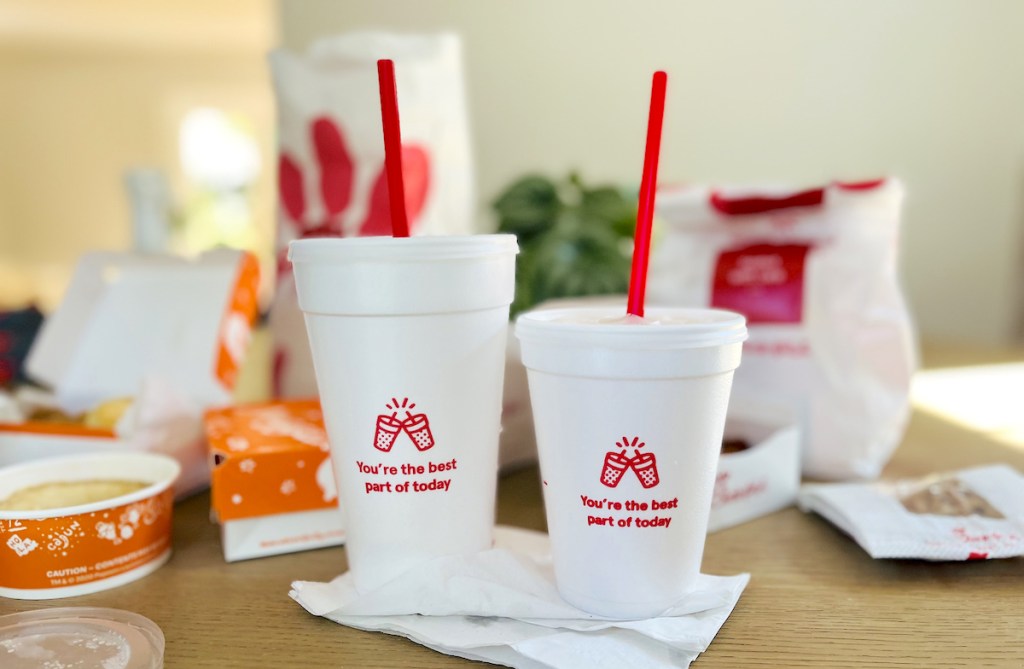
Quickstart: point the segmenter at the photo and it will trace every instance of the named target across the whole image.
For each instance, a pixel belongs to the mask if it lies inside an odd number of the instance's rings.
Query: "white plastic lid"
[[[535,337],[578,344],[585,340],[587,344],[626,349],[685,349],[724,345],[743,342],[747,337],[744,317],[734,312],[714,309],[653,308],[645,310],[645,319],[627,317],[620,306],[545,309],[524,314],[517,319],[516,332],[520,339]]]
[[[293,264],[299,306],[306,315],[384,316],[417,315],[462,312],[508,306],[514,297],[515,254],[519,251],[514,235],[497,235],[337,238],[319,238],[294,241],[289,245],[289,257]]]
[[[426,262],[478,258],[482,256],[519,252],[515,235],[505,234],[488,235],[446,236],[420,236],[400,238],[382,236],[342,238],[312,238],[293,241],[289,244],[288,256],[291,263],[314,262],[345,262],[385,260],[391,262]]]
[[[744,316],[729,311],[713,309],[647,308],[645,320],[626,316],[621,306],[541,309],[523,314],[517,319],[515,333],[521,343],[523,364],[529,369],[554,374],[594,378],[643,379],[683,378],[731,372],[739,365],[741,346],[747,335]]]
[[[131,612],[110,608],[72,607],[45,609],[0,616],[0,666],[8,669],[162,669],[165,642],[164,635],[158,626],[147,618]]]

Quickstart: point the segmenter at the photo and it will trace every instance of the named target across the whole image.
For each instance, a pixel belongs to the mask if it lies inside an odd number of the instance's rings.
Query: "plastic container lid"
[[[134,613],[117,609],[86,607],[44,609],[0,616],[0,665],[6,669],[162,669],[165,638],[159,627],[149,619]]]

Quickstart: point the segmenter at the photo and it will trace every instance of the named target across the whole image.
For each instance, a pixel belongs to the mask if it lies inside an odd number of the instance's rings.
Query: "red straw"
[[[377,61],[385,154],[385,159],[393,237],[409,237],[409,230],[405,202],[402,166],[401,139],[396,84],[393,61],[389,59],[381,59]]]
[[[646,147],[634,240],[634,247],[630,280],[627,313],[640,317],[644,316],[644,304],[652,225],[654,212],[658,165],[664,112],[667,77],[665,71],[656,71],[653,76]]]

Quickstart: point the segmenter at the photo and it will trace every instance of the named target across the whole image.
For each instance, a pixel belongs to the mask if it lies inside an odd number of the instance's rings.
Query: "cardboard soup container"
[[[86,504],[28,511],[0,509],[0,596],[21,599],[49,599],[87,594],[115,587],[138,579],[156,570],[170,558],[173,502],[173,484],[180,474],[180,465],[171,457],[145,453],[107,453],[45,459],[0,469],[0,505],[17,491],[45,484],[91,481],[128,481],[147,484],[133,492]]]

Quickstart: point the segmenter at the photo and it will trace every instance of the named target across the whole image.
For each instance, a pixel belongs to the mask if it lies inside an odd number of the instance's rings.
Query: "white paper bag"
[[[364,32],[328,38],[314,43],[303,56],[280,49],[269,56],[278,107],[278,284],[270,315],[270,328],[274,341],[274,391],[277,396],[298,397],[315,395],[317,390],[305,331],[286,254],[289,241],[306,237],[385,235],[391,231],[376,62],[380,57],[394,59],[401,121],[403,170],[407,212],[412,234],[466,234],[472,231],[473,179],[459,40],[454,34],[410,35]]]
[[[812,477],[839,479],[876,477],[901,439],[909,411],[909,384],[915,361],[910,318],[897,279],[897,245],[903,188],[897,181],[887,180],[860,184],[837,184],[802,192],[694,187],[660,193],[657,206],[668,230],[652,256],[647,300],[653,304],[711,306],[739,311],[747,317],[749,336],[733,386],[734,398],[755,401],[783,401],[791,405],[802,422],[803,472]]]

